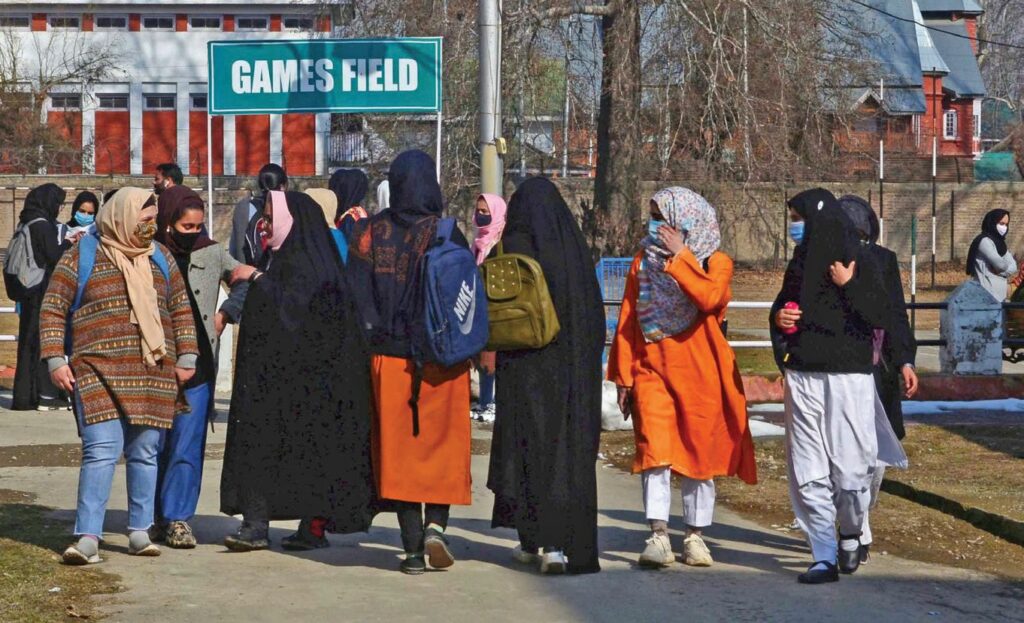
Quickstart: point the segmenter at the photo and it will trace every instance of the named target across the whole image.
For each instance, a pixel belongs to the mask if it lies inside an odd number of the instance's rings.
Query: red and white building
[[[48,2],[3,1],[0,5],[0,32],[16,38],[20,45],[19,73],[28,79],[69,51],[108,46],[116,51],[116,61],[105,81],[89,85],[66,83],[51,89],[43,114],[47,122],[58,128],[83,149],[82,163],[70,163],[67,170],[47,173],[147,174],[162,162],[177,162],[186,174],[205,175],[211,162],[215,175],[254,175],[265,162],[279,162],[293,175],[324,175],[327,147],[331,114],[280,114],[214,117],[211,149],[207,150],[207,41],[233,39],[288,39],[327,36],[333,30],[332,16],[318,13],[323,3],[313,0],[294,0],[272,3],[247,0],[130,2],[106,0],[71,0]]]

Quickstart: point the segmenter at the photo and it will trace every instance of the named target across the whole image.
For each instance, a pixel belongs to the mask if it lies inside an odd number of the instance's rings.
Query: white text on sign
[[[335,61],[331,59],[309,59],[258,60],[254,61],[239,60],[232,63],[232,90],[238,94],[266,94],[312,92],[329,92],[335,89]],[[414,59],[340,59],[340,80],[341,90],[347,92],[405,92],[416,91],[418,87],[418,65]]]

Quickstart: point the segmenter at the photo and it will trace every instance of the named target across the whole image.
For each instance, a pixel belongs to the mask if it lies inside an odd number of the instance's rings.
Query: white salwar
[[[712,524],[716,495],[714,480],[696,480],[682,475],[681,491],[682,495],[684,525],[693,528],[704,528]],[[645,512],[648,521],[668,521],[670,516],[671,496],[671,481],[672,473],[669,467],[665,466],[645,470],[642,475]]]
[[[886,417],[871,374],[807,372],[788,370],[786,374],[785,417],[790,496],[798,524],[807,536],[815,561],[836,562],[838,549],[835,527],[838,519],[840,535],[855,537],[860,535],[871,497],[870,490],[877,464],[907,467],[907,458]]]
[[[861,543],[865,545],[869,545],[873,543],[873,534],[870,527],[869,512],[877,507],[880,490],[884,478],[886,466],[883,463],[876,466],[870,488],[870,492],[869,511],[865,513],[862,529]]]

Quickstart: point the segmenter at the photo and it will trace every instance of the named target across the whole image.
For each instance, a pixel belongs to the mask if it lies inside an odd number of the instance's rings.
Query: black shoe
[[[841,573],[846,574],[852,574],[856,572],[860,566],[861,546],[858,541],[858,547],[851,551],[844,550],[840,547],[838,554],[838,567]],[[843,540],[852,540],[850,539],[840,539]]]
[[[870,559],[870,554],[869,552],[870,544],[862,544],[859,549],[859,561],[861,565],[867,564]]]
[[[330,543],[325,536],[317,536],[312,533],[310,529],[310,523],[306,520],[302,520],[296,533],[282,539],[281,544],[283,549],[294,551],[309,551],[329,547]]]
[[[166,532],[168,527],[168,523],[161,520],[158,520],[151,525],[147,532],[152,543],[161,543],[165,541],[166,537]]]
[[[433,528],[428,528],[425,533],[424,545],[430,566],[436,569],[442,569],[450,567],[456,562],[449,548],[447,540],[444,534]]]
[[[400,571],[405,574],[412,575],[420,575],[424,573],[426,569],[426,565],[423,553],[419,554],[407,554],[405,559],[400,563]]]
[[[270,549],[270,542],[267,529],[257,529],[247,525],[243,524],[235,534],[225,537],[224,544],[229,550],[237,552],[245,552]]]
[[[798,576],[798,582],[804,584],[821,584],[834,582],[838,582],[839,578],[838,570],[835,564],[825,561],[817,561],[806,571]],[[819,565],[825,565],[826,569],[814,569]]]

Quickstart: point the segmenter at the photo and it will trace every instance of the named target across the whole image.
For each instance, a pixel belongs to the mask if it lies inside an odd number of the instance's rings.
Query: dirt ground
[[[924,425],[910,425],[905,445],[912,466],[907,472],[893,472],[890,476],[929,491],[994,512],[1008,512],[1012,518],[1020,519],[1022,483],[1024,464],[1020,459],[1024,444],[1024,426],[983,427],[969,432],[966,427],[942,428]],[[876,543],[872,547],[873,556],[894,555],[913,560],[950,565],[994,574],[1016,583],[1024,583],[1024,548],[935,510],[883,492],[878,506],[870,515]],[[760,483],[750,487],[737,479],[717,478],[718,500],[731,509],[759,523],[784,533],[795,533],[787,486],[785,454],[782,439],[757,440],[756,453]],[[632,431],[603,434],[601,451],[610,463],[623,470],[630,470],[634,445]]]

